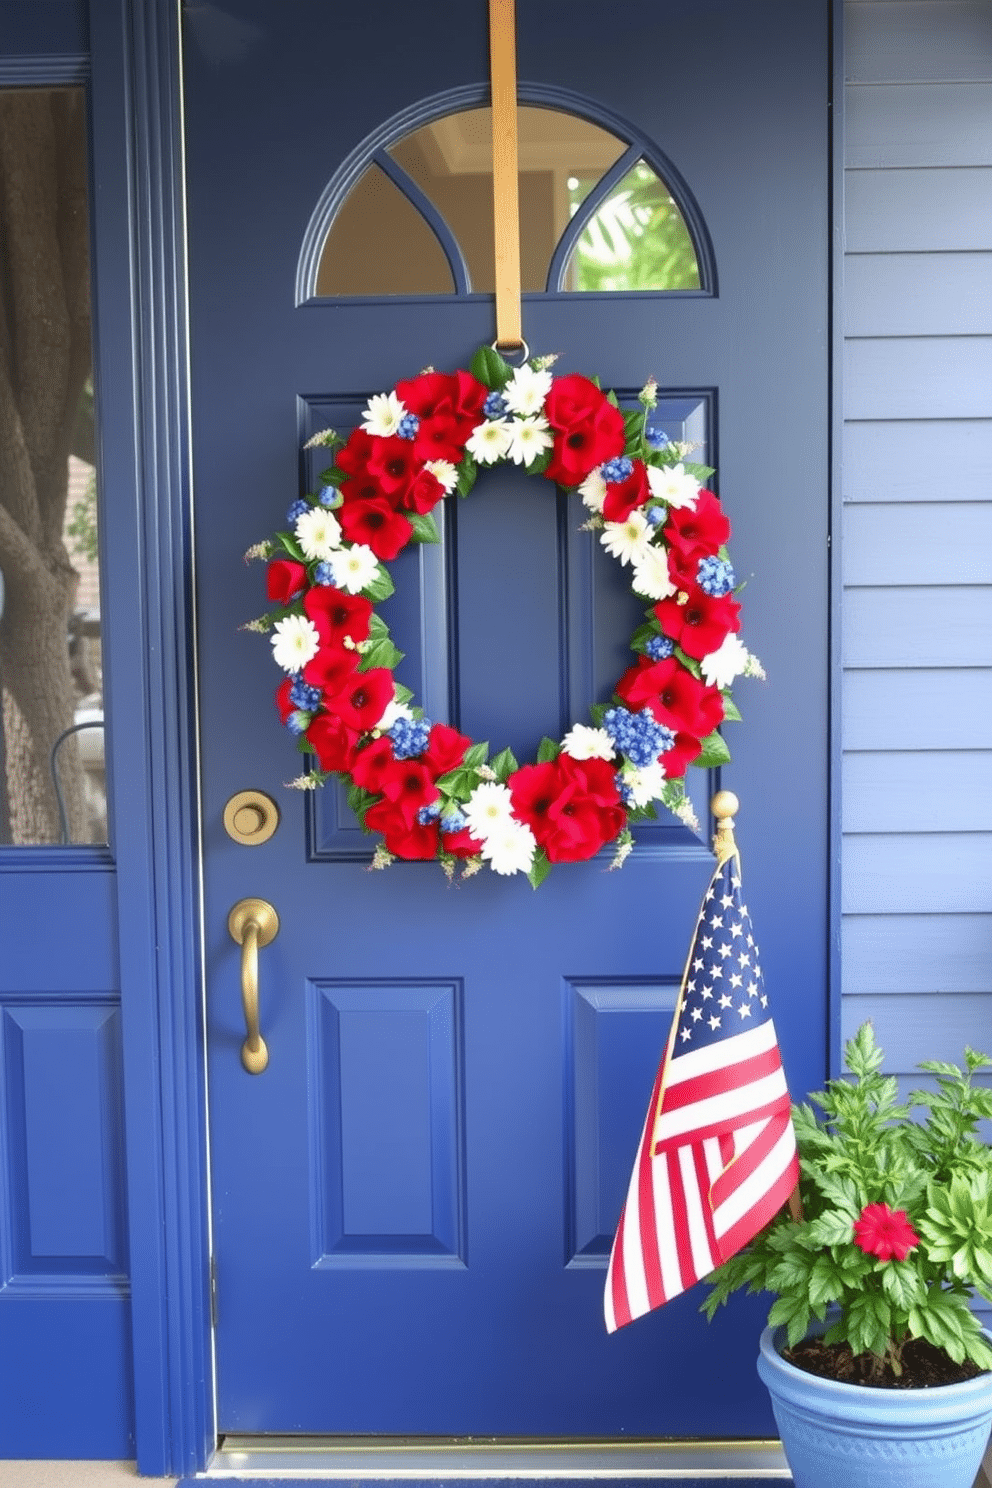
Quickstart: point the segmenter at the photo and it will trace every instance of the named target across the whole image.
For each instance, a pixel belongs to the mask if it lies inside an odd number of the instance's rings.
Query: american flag
[[[747,1244],[789,1198],[800,1178],[789,1098],[750,917],[742,895],[739,855],[733,849],[718,865],[705,896],[692,941],[666,1052],[658,1071],[624,1207],[613,1244],[605,1290],[605,1323],[610,1333],[677,1296]]]

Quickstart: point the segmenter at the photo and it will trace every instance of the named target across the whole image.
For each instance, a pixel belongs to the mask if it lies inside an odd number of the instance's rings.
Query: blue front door
[[[208,1044],[220,1431],[559,1437],[771,1435],[773,1426],[752,1369],[760,1308],[730,1310],[709,1328],[698,1317],[698,1289],[611,1338],[601,1320],[606,1260],[710,858],[706,814],[698,834],[670,819],[644,830],[623,872],[608,872],[609,856],[557,869],[539,891],[488,872],[450,886],[434,863],[367,871],[371,851],[333,787],[315,797],[285,788],[299,761],[272,704],[277,677],[267,640],[239,628],[266,608],[262,566],[243,566],[242,553],[276,527],[314,468],[300,469],[299,445],[319,427],[353,428],[367,399],[429,365],[452,372],[494,335],[492,299],[483,293],[316,295],[307,277],[307,225],[343,161],[356,180],[379,144],[484,96],[488,60],[483,4],[412,8],[389,0],[370,11],[244,0],[187,10],[186,77]],[[666,433],[703,438],[733,525],[737,573],[747,577],[746,634],[771,680],[738,687],[746,722],[729,729],[748,889],[792,1089],[816,1089],[826,1068],[826,6],[789,0],[650,6],[628,27],[584,0],[567,8],[521,6],[518,71],[527,96],[663,151],[693,194],[697,242],[713,245],[701,292],[531,293],[523,329],[533,352],[561,352],[557,372],[581,371],[630,396],[653,374],[661,390]],[[489,474],[447,520],[444,547],[398,560],[391,624],[411,685],[434,716],[529,759],[543,733],[559,738],[626,666],[632,615],[622,581],[595,560],[582,513],[539,480]],[[229,909],[246,895],[271,901],[281,929],[259,956],[261,1021],[271,1060],[260,1076],[243,1070],[239,952],[227,932]],[[246,848],[223,830],[224,803],[251,787],[279,802],[280,826],[265,844]]]

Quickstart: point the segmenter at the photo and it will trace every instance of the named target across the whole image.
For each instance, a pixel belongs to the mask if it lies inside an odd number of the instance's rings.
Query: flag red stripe
[[[725,1171],[714,1183],[711,1194],[714,1208],[718,1207],[757,1170],[766,1159],[786,1127],[790,1118],[790,1100],[786,1093],[769,1114],[769,1118],[763,1130],[750,1145]]]
[[[679,1272],[683,1291],[696,1280],[688,1228],[687,1207],[678,1152],[670,1149],[661,1161],[666,1165],[671,1195]]]
[[[650,1154],[650,1146],[646,1131],[640,1161],[639,1186],[639,1216],[642,1259],[649,1302],[652,1308],[659,1306],[665,1299],[662,1283],[658,1238],[656,1226],[654,1169]],[[655,1106],[659,1082],[657,1081],[650,1110]]]
[[[611,1276],[614,1322],[614,1328],[618,1328],[629,1323],[632,1319],[628,1301],[623,1260],[623,1251],[625,1216],[625,1209],[621,1213],[611,1258]]]
[[[694,1146],[696,1165],[697,1184],[702,1200],[702,1208],[706,1232],[706,1237],[710,1254],[715,1259],[720,1253],[713,1222],[713,1207],[711,1200],[710,1178],[703,1145],[700,1143]],[[725,1164],[729,1159],[725,1154],[725,1142],[729,1145],[732,1156],[732,1139],[720,1137],[721,1157]]]
[[[736,1114],[713,1121],[704,1126],[693,1127],[690,1133],[683,1132],[657,1142],[653,1150],[656,1155],[687,1144],[687,1141],[702,1140],[709,1137],[716,1137],[752,1125],[765,1118],[774,1116],[779,1109],[783,1097],[779,1096],[759,1107],[753,1107]]]
[[[775,1073],[782,1066],[778,1048],[774,1046],[765,1052],[686,1079],[673,1084],[671,1072],[665,1094],[664,1112],[679,1110],[696,1102],[737,1090]],[[672,1060],[672,1071],[677,1065],[677,1060]]]

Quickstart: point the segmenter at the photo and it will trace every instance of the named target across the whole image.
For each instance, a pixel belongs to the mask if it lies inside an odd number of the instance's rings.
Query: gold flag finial
[[[736,795],[729,790],[721,790],[714,795],[711,802],[711,811],[717,822],[713,845],[718,862],[722,864],[737,851],[733,830],[733,819],[738,811],[740,803]]]

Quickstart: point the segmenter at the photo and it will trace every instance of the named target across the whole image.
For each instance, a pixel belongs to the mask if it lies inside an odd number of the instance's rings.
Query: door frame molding
[[[104,534],[108,572],[114,571],[114,609],[134,622],[108,629],[105,672],[115,711],[108,758],[114,784],[132,1295],[137,1459],[141,1474],[180,1475],[205,1469],[216,1447],[209,1267],[209,1225],[195,657],[195,611],[189,439],[188,304],[186,285],[180,0],[90,1],[94,160],[94,271],[98,300],[96,360],[101,377],[101,478],[110,517]],[[834,236],[842,219],[837,185],[843,162],[842,0],[824,0],[832,15]],[[839,1007],[836,886],[838,856],[830,850],[830,1049],[835,1045]],[[830,688],[837,676],[838,553],[835,540],[832,557]],[[829,415],[831,443],[839,450],[837,328],[832,332],[834,403]],[[839,726],[832,709],[830,774],[837,781]],[[831,475],[832,505],[837,511],[839,460]],[[833,792],[829,815],[834,842],[838,806]]]
[[[118,899],[137,1458],[142,1474],[180,1474],[203,1468],[215,1446],[210,1301],[195,682],[180,25],[180,0],[90,1],[96,367],[101,396],[100,469],[107,517],[101,536],[114,585],[113,610],[129,622],[107,627],[104,665],[113,718],[110,740]]]

